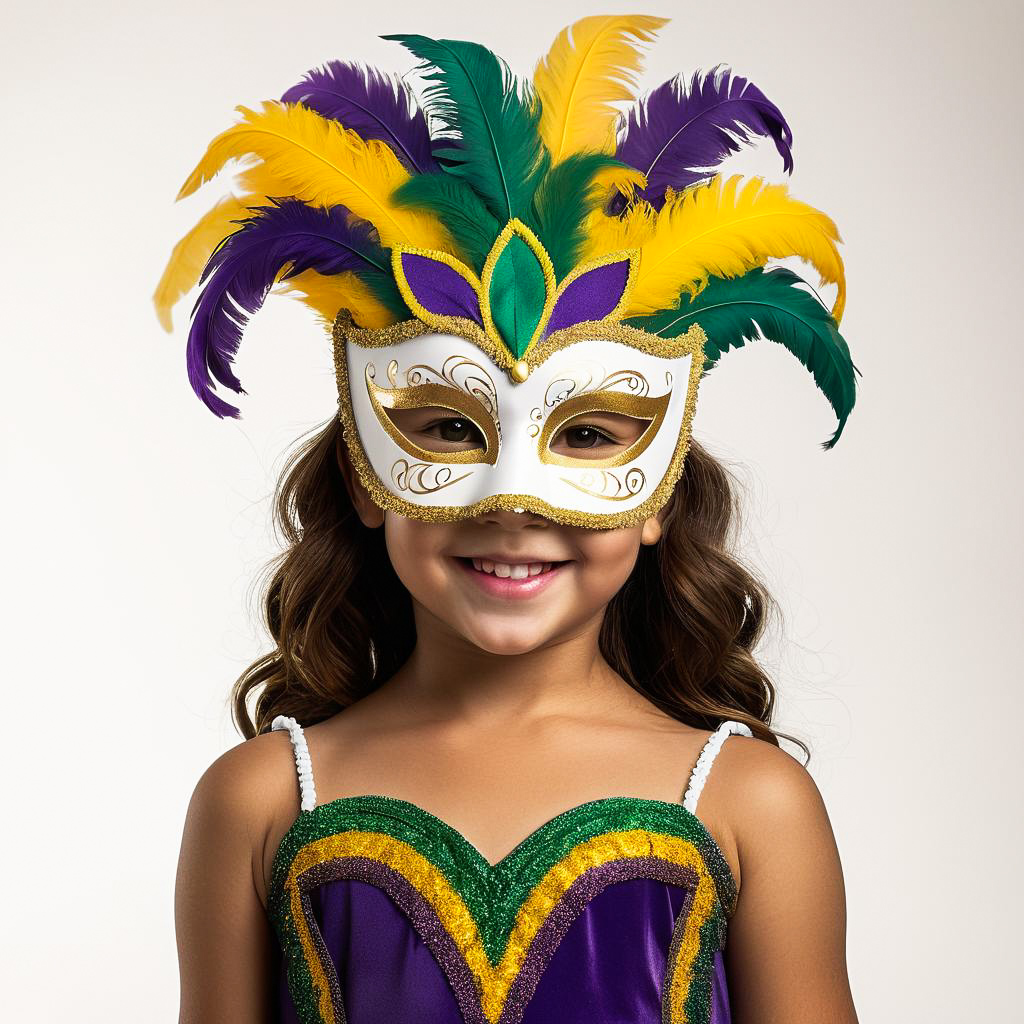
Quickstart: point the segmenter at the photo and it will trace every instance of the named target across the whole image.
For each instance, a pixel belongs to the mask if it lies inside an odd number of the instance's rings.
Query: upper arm
[[[287,736],[257,737],[227,752],[207,770],[196,787],[187,812],[175,887],[175,915],[180,977],[180,1024],[260,1024],[269,1020],[272,1001],[272,934],[263,902],[261,871],[265,844],[286,799],[278,775],[294,788],[294,772],[288,770]]]
[[[730,739],[729,803],[742,874],[738,906],[730,921],[726,951],[734,1024],[857,1024],[846,966],[846,905],[842,870],[834,835],[820,794],[808,771],[786,752],[757,739]]]

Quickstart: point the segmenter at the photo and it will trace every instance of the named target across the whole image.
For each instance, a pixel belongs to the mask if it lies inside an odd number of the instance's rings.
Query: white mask
[[[703,362],[704,333],[696,326],[678,339],[659,338],[617,322],[579,324],[554,332],[530,349],[518,367],[499,366],[500,351],[457,333],[440,333],[416,320],[377,330],[356,329],[344,314],[335,326],[335,350],[341,413],[352,462],[376,504],[405,516],[433,521],[450,521],[497,509],[533,512],[567,525],[608,528],[639,523],[665,505],[682,470]],[[589,412],[623,413],[647,424],[633,444],[609,457],[593,459],[550,450],[564,423]],[[433,451],[403,434],[387,410],[436,406],[452,410],[453,417],[471,421],[484,441],[479,447],[454,451]]]

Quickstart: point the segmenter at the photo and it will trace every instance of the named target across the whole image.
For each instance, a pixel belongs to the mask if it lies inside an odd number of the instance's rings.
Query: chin
[[[488,627],[477,624],[475,628],[460,631],[466,640],[484,652],[498,656],[513,656],[527,654],[545,645],[550,639],[548,632],[535,629],[521,623],[504,623]]]

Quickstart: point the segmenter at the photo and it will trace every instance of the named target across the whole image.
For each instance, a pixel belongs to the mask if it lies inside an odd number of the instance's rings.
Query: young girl
[[[332,323],[340,413],[295,454],[279,490],[277,513],[289,543],[268,590],[265,612],[276,647],[238,680],[234,711],[247,740],[214,763],[197,785],[186,824],[176,892],[183,1023],[285,1021],[367,1024],[676,1024],[856,1021],[845,965],[845,903],[837,848],[815,783],[770,730],[775,691],[753,657],[769,596],[726,550],[734,504],[726,473],[689,435],[699,380],[722,352],[762,333],[800,357],[839,416],[834,444],[854,402],[854,369],[837,327],[845,292],[835,224],[776,185],[722,179],[712,169],[744,139],[769,137],[790,169],[791,133],[780,111],[752,84],[727,72],[665,83],[620,122],[612,102],[631,98],[640,53],[663,19],[589,16],[561,34],[527,86],[477,43],[395,36],[425,63],[424,113],[402,83],[354,65],[331,63],[216,138],[181,192],[187,195],[234,158],[244,158],[241,197],[222,200],[178,246],[156,297],[163,316],[204,270],[187,348],[191,384],[215,414],[237,415],[213,383],[242,392],[230,366],[246,319],[280,280]],[[799,254],[839,289],[831,312],[793,272],[766,262]]]

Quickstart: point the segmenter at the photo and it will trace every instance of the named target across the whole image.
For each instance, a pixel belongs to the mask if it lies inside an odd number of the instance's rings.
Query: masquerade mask
[[[826,215],[789,197],[784,186],[717,176],[713,167],[751,136],[769,136],[791,170],[791,134],[779,110],[752,84],[727,72],[667,81],[622,119],[610,102],[629,97],[639,48],[663,22],[658,18],[594,16],[572,26],[572,41],[613,44],[614,62],[588,62],[562,32],[529,84],[518,83],[495,54],[474,43],[393,35],[421,59],[430,84],[422,97],[435,132],[403,82],[338,62],[316,71],[258,113],[240,107],[243,119],[216,139],[180,192],[187,195],[234,157],[250,160],[239,176],[244,196],[222,200],[178,245],[155,297],[162,320],[203,269],[188,344],[189,377],[197,394],[219,416],[238,414],[214,392],[215,382],[242,393],[230,366],[247,316],[258,309],[275,283],[303,299],[333,326],[340,413],[352,462],[376,503],[400,514],[434,521],[455,519],[498,508],[535,512],[566,524],[603,528],[638,523],[665,504],[683,468],[700,378],[722,353],[760,335],[785,345],[810,371],[839,418],[833,446],[855,401],[855,369],[837,326],[846,295],[836,227]],[[798,254],[839,290],[831,312],[790,270],[765,264]]]

